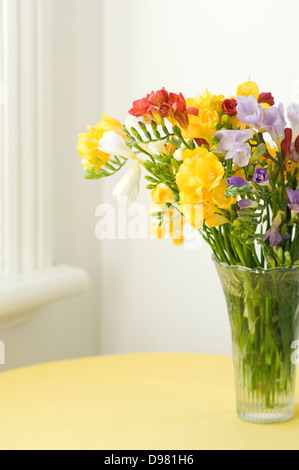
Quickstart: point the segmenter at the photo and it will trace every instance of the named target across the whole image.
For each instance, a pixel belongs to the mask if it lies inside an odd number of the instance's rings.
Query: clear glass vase
[[[230,266],[218,262],[214,259],[222,284],[226,298],[232,331],[233,348],[238,414],[244,420],[257,423],[274,423],[286,421],[293,417],[296,367],[294,357],[294,341],[298,340],[299,332],[299,268],[276,268],[268,270],[259,269],[253,270],[244,267]]]

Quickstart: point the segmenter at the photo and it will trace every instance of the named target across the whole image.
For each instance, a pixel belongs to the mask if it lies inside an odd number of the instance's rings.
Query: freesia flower
[[[267,232],[265,238],[262,239],[263,242],[270,238],[270,247],[273,247],[277,245],[282,242],[282,237],[280,232],[280,228],[282,221],[282,214],[284,214],[280,211],[274,220],[271,227]]]
[[[187,105],[192,108],[196,108],[198,111],[198,115],[189,115],[189,126],[183,133],[183,137],[193,139],[199,142],[197,139],[203,140],[210,144],[211,138],[215,133],[215,125],[220,123],[223,112],[222,103],[224,99],[224,95],[215,95],[207,90],[205,92],[196,96],[195,99],[187,98]],[[198,143],[198,146],[203,145]]]
[[[172,240],[175,245],[180,246],[184,243],[184,235],[183,235],[185,220],[181,213],[176,209],[168,211],[168,208],[166,204],[160,205],[155,204],[151,206],[150,211],[151,218],[149,226],[149,230],[150,234],[159,239],[165,238],[167,226],[168,227],[170,236]],[[160,219],[152,215],[158,212],[164,212],[162,224]]]
[[[260,129],[260,125],[262,113],[261,106],[255,97],[250,95],[251,96],[238,96],[237,99],[238,105],[237,107],[238,119],[243,123]]]
[[[250,160],[251,156],[251,148],[249,144],[244,144],[248,141],[253,137],[255,132],[250,129],[244,130],[226,130],[218,131],[214,136],[220,139],[219,148],[228,152],[225,159],[233,159],[234,163],[241,167],[247,166]]]
[[[240,167],[244,167],[248,165],[251,157],[251,148],[249,144],[245,144],[243,145],[239,145],[235,146],[232,150],[228,152],[226,156],[226,160],[231,159],[233,159],[234,164],[238,165]]]
[[[133,106],[129,112],[129,114],[130,114],[136,117],[141,117],[148,118],[148,120],[152,119],[150,114],[152,109],[152,105],[148,102],[147,98],[143,98],[133,102]]]
[[[292,129],[296,137],[299,136],[299,104],[298,104],[293,103],[289,105],[287,109],[287,116],[291,124]]]
[[[219,148],[223,150],[230,151],[235,147],[245,143],[252,139],[255,133],[252,129],[247,129],[245,130],[223,130],[216,132],[215,137],[220,138]]]
[[[168,119],[172,125],[177,125],[177,123],[185,130],[188,126],[189,123],[188,114],[198,116],[198,109],[194,107],[187,108],[186,100],[182,94],[169,93],[164,87],[163,89],[156,92],[152,91],[147,97],[140,100],[135,101],[132,108],[129,113],[137,117],[142,116],[147,120],[153,119],[159,123],[163,123],[163,119]]]
[[[259,96],[258,103],[263,104],[268,104],[270,106],[274,106],[275,102],[274,98],[271,93],[261,93]]]
[[[174,244],[177,245],[181,245],[184,240],[183,234],[184,222],[184,217],[180,213],[178,209],[174,209],[168,210],[167,203],[173,204],[175,200],[173,193],[165,184],[161,183],[151,193],[153,204],[150,209],[150,215],[164,212],[162,224],[159,218],[152,216],[149,228],[150,233],[157,238],[164,238],[166,233],[166,226],[169,225],[169,232]]]
[[[258,85],[253,81],[248,81],[238,86],[237,92],[237,96],[248,96],[246,97],[252,96],[256,98],[257,101],[258,99],[260,94]]]
[[[109,160],[110,154],[99,147],[99,143],[104,134],[109,131],[113,131],[121,136],[125,139],[125,135],[123,131],[123,127],[121,123],[113,118],[107,115],[102,115],[102,120],[95,126],[88,126],[88,133],[82,133],[78,135],[79,141],[77,148],[80,157],[82,157],[82,163],[85,168],[88,168],[93,166],[99,168]]]
[[[215,189],[220,183],[224,175],[224,167],[216,155],[202,147],[191,150],[185,150],[183,153],[183,164],[181,165],[176,177],[177,184],[180,190],[181,200],[183,204],[201,204],[205,192]]]
[[[283,155],[284,162],[285,168],[287,168],[289,159],[294,162],[298,164],[299,158],[299,137],[298,135],[294,143],[292,139],[293,137],[293,132],[291,128],[286,128],[285,131],[285,137],[281,143],[281,147]]]
[[[284,114],[284,108],[283,104],[279,104],[278,107],[273,106],[269,109],[265,108],[263,111],[263,116],[262,127],[268,132],[269,132],[273,140],[276,141],[283,139],[284,135],[284,131],[287,125],[287,123]]]
[[[135,162],[125,174],[114,189],[113,196],[117,199],[124,199],[129,202],[134,202],[138,199],[141,175],[140,162]]]
[[[231,177],[227,179],[227,185],[230,186],[234,186],[238,188],[241,188],[245,186],[249,186],[250,184],[250,183],[241,177],[235,176],[236,177]]]
[[[237,115],[237,107],[238,103],[236,99],[227,99],[223,101],[222,106],[223,109],[226,115],[233,116]]]
[[[292,133],[293,135],[292,129],[288,128],[287,127],[284,131],[285,137],[283,141],[281,143],[281,147],[283,155],[285,166],[286,168],[290,157],[291,151],[292,137]]]
[[[160,205],[168,203],[173,203],[175,199],[173,194],[169,187],[164,184],[165,183],[161,183],[157,185],[155,189],[153,189],[151,194],[153,202],[156,204]]]
[[[110,155],[114,155],[128,159],[136,159],[136,155],[132,150],[128,148],[123,137],[117,134],[113,131],[109,132],[106,132],[103,137],[100,141],[100,149]]]
[[[268,172],[264,169],[259,167],[256,167],[255,170],[254,179],[253,177],[253,182],[260,185],[268,185],[269,181],[269,176]]]
[[[218,208],[230,210],[231,206],[236,203],[237,199],[237,198],[230,196],[231,197],[226,197],[226,192],[227,186],[228,184],[226,179],[224,178],[216,188],[207,196],[207,200],[211,203],[218,207]]]
[[[299,212],[299,189],[295,190],[287,189],[288,199],[289,197],[290,204],[288,205],[290,209],[294,212]]]

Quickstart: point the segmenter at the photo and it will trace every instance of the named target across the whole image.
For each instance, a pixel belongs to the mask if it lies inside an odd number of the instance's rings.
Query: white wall
[[[296,60],[298,45],[298,2],[294,0],[278,1],[243,1],[161,0],[106,0],[105,4],[104,111],[123,120],[133,100],[143,96],[152,89],[158,89],[162,87],[191,96],[203,90],[207,87],[216,93],[234,94],[238,84],[247,80],[250,76],[258,82],[263,91],[272,91],[276,98],[286,103],[296,94],[298,99],[299,72]],[[172,247],[171,242],[149,241],[104,241],[102,248],[102,284],[100,340],[101,353],[110,353],[156,350],[189,351],[211,353],[230,353],[230,334],[224,298],[207,247],[197,252],[186,252],[180,248]],[[111,192],[115,181],[104,181],[103,186],[103,200],[112,202]]]
[[[43,308],[37,311],[30,322],[8,330],[0,329],[0,339],[6,343],[6,369],[35,363],[96,354],[98,350],[98,335],[100,267],[99,244],[94,235],[94,207],[100,190],[98,186],[84,180],[80,160],[76,153],[77,133],[82,131],[88,123],[98,120],[101,104],[101,57],[102,35],[101,20],[102,4],[95,0],[52,0],[53,18],[47,19],[53,22],[53,56],[49,57],[53,70],[51,94],[48,98],[53,110],[51,135],[52,135],[53,170],[52,184],[53,188],[54,263],[64,263],[85,268],[90,273],[92,281],[90,290],[82,296],[65,300]]]
[[[197,252],[187,252],[168,241],[97,241],[94,235],[96,206],[102,202],[112,202],[112,189],[116,181],[89,182],[83,179],[80,163],[76,158],[76,134],[99,120],[102,111],[124,120],[133,99],[139,98],[149,91],[163,86],[190,96],[208,87],[213,91],[227,94],[234,93],[237,84],[244,81],[251,75],[265,91],[272,90],[277,98],[287,103],[291,97],[298,94],[297,36],[298,2],[294,0],[242,2],[238,1],[166,0],[52,0],[54,10],[53,81],[51,100],[55,111],[52,131],[54,176],[52,181],[54,190],[55,261],[82,266],[91,273],[92,283],[90,291],[82,296],[40,309],[29,324],[5,331],[0,330],[0,339],[6,343],[7,367],[85,355],[145,351],[189,351],[213,353],[230,353],[229,327],[224,299],[207,247]],[[148,194],[141,199],[148,203]]]

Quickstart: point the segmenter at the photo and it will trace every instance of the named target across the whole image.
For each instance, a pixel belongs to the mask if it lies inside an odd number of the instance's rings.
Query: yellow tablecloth
[[[236,416],[233,371],[231,358],[183,354],[140,354],[90,358],[36,366],[0,374],[0,450],[21,449],[55,449],[154,450],[201,450],[274,449],[299,450],[299,394],[297,389],[296,417],[290,422],[278,425],[257,425],[244,423]]]

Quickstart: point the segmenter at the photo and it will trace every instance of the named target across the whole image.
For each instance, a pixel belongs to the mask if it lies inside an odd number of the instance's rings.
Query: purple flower
[[[238,188],[241,188],[245,186],[249,186],[250,185],[246,180],[241,177],[236,176],[234,177],[229,177],[227,180],[227,185],[230,186],[234,186]]]
[[[295,190],[287,189],[287,192],[290,203],[288,206],[291,210],[295,212],[299,212],[299,189]]]
[[[280,228],[282,221],[282,215],[283,213],[284,212],[280,211],[274,220],[271,227],[267,232],[265,238],[261,239],[264,243],[269,237],[270,239],[270,247],[273,247],[277,245],[282,242],[282,237],[280,232]],[[283,237],[286,238],[290,238],[287,236]]]
[[[299,104],[297,104],[293,103],[289,105],[287,109],[287,116],[291,124],[292,129],[295,136],[298,136],[299,134]]]
[[[233,159],[233,162],[239,166],[239,167],[243,167],[248,165],[251,155],[251,148],[249,144],[245,143],[252,139],[255,133],[254,131],[249,129],[250,130],[225,130],[219,131],[214,135],[220,140],[219,147],[222,151],[227,151],[226,159]]]
[[[224,130],[218,131],[214,136],[220,139],[219,148],[226,151],[231,151],[235,147],[244,144],[253,138],[255,132],[250,129],[244,130]]]
[[[255,170],[255,174],[253,180],[253,182],[257,184],[264,185],[268,184],[269,179],[269,175],[267,171],[262,168],[256,167]]]
[[[249,144],[242,144],[244,145],[239,145],[235,146],[232,150],[228,152],[226,156],[225,160],[233,159],[234,164],[238,165],[240,167],[244,167],[248,165],[251,157],[251,148]]]
[[[259,104],[255,97],[251,95],[250,97],[245,96],[241,96],[237,97],[238,106],[237,107],[238,119],[242,122],[248,125],[260,128],[262,111],[261,110],[261,104]]]
[[[279,104],[278,108],[274,106],[269,109],[265,108],[263,111],[263,117],[262,126],[266,131],[270,133],[272,139],[276,141],[284,138],[284,131],[287,125],[287,123],[284,114],[284,108],[283,104]]]
[[[254,208],[258,207],[258,203],[249,199],[243,199],[239,201],[238,204],[240,208]]]

